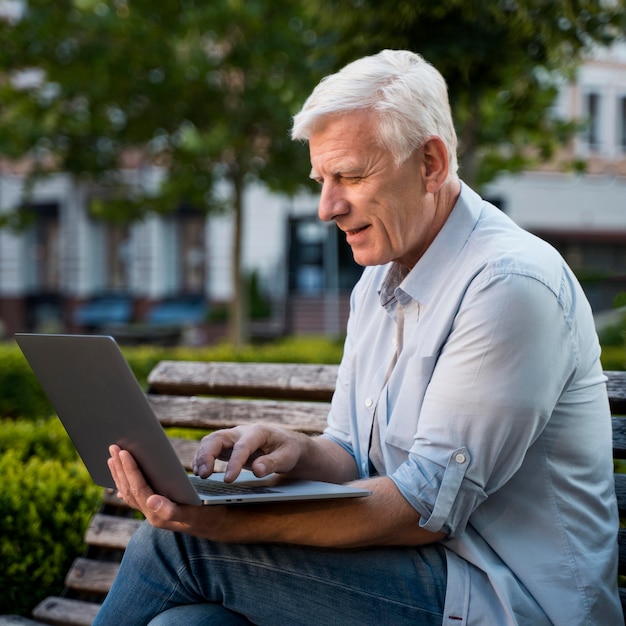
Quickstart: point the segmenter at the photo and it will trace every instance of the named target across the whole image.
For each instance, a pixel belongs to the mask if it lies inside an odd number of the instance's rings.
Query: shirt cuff
[[[450,538],[463,532],[471,514],[480,503],[486,499],[486,493],[472,482],[464,479],[471,460],[468,450],[463,447],[451,452],[445,467],[426,458],[413,455],[390,477],[405,498],[421,516],[420,526],[431,532],[446,532]]]

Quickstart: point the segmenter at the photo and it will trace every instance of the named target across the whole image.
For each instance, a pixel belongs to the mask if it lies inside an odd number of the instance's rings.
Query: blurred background
[[[408,48],[421,53],[446,76],[460,143],[460,176],[524,227],[555,245],[579,275],[602,327],[619,319],[620,294],[626,291],[626,54],[624,1],[504,0],[417,2],[413,0],[169,0],[159,3],[140,0],[0,0],[0,336],[10,339],[16,331],[108,332],[125,343],[205,345],[224,340],[237,344],[303,334],[342,336],[350,291],[360,273],[340,232],[317,221],[315,190],[309,186],[307,147],[289,141],[290,120],[320,77],[361,56],[386,48]]]

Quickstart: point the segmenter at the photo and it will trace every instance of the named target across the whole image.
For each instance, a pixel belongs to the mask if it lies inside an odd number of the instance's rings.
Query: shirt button
[[[371,398],[367,398],[365,401],[365,406],[369,408],[373,405],[373,400]]]
[[[466,459],[466,458],[465,454],[461,453],[459,453],[455,456],[455,460],[458,464],[462,464],[465,463]]]

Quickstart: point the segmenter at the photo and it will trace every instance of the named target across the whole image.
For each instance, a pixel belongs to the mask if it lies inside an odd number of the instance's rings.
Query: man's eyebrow
[[[337,170],[330,173],[331,177],[358,176],[362,176],[362,168],[358,165],[353,165],[349,164],[344,167],[338,167]],[[309,177],[314,180],[320,179],[321,177],[313,167],[310,172]]]

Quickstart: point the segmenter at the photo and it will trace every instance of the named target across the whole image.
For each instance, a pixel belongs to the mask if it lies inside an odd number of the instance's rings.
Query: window
[[[120,226],[108,223],[105,227],[106,288],[113,291],[123,291],[128,289],[130,285],[130,232],[128,226]]]
[[[178,222],[179,234],[179,247],[181,258],[181,280],[183,291],[187,293],[204,293],[205,281],[205,215],[190,213],[183,213]]]
[[[26,234],[27,249],[26,273],[29,290],[33,292],[58,292],[60,285],[60,248],[59,209],[57,203],[39,204],[22,209],[34,213],[34,222]]]
[[[599,126],[600,102],[600,95],[594,92],[587,94],[586,101],[587,133],[587,142],[590,147],[597,149],[600,143]]]
[[[618,105],[618,145],[622,152],[626,152],[626,96],[622,96],[619,100]]]

